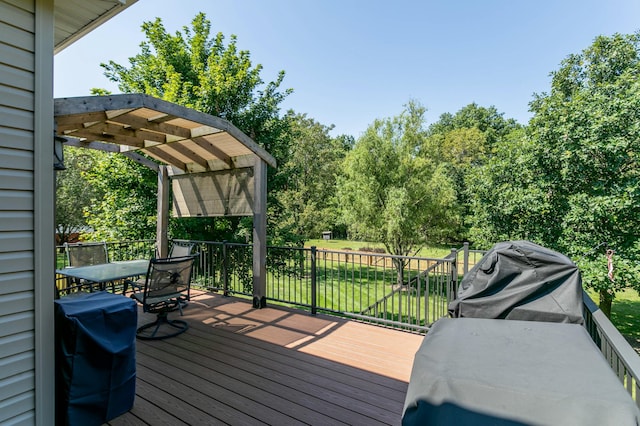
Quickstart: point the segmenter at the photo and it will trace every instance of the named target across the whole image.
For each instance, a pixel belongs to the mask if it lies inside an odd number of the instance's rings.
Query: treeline
[[[351,135],[330,136],[332,128],[296,111],[281,111],[281,104],[293,90],[281,88],[286,74],[282,70],[274,81],[263,82],[260,65],[252,65],[249,52],[238,49],[236,36],[211,35],[211,23],[200,13],[184,31],[168,35],[160,19],[142,24],[147,40],[126,67],[112,61],[102,65],[108,78],[117,83],[122,93],[145,93],[229,120],[277,159],[279,167],[268,171],[268,231],[271,245],[298,245],[328,230],[339,236],[382,242],[391,254],[413,254],[425,244],[471,242],[475,248],[488,248],[500,240],[528,239],[566,254],[579,264],[589,285],[599,291],[605,310],[619,287],[639,288],[640,219],[640,34],[601,36],[582,52],[569,55],[552,74],[551,87],[547,93],[534,94],[529,107],[534,116],[526,126],[506,117],[494,108],[471,104],[454,113],[444,114],[427,126],[425,107],[411,99],[396,116],[374,121],[356,141]],[[57,223],[61,233],[88,228],[100,239],[127,239],[154,238],[157,175],[123,157],[66,148],[67,171],[58,173]],[[195,218],[170,221],[170,236],[209,240],[249,241],[251,234],[251,218]],[[605,251],[612,250],[615,269],[610,275]]]

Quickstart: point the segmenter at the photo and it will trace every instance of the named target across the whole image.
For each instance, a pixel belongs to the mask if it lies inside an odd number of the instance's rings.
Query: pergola
[[[173,192],[173,215],[177,217],[253,216],[253,292],[254,307],[265,307],[266,279],[266,184],[267,166],[276,167],[276,161],[270,154],[226,120],[143,94],[121,94],[123,95],[96,96],[54,99],[56,135],[68,145],[122,154],[158,172],[158,201],[157,244],[159,256],[164,258],[167,253],[167,235],[169,208],[169,183],[171,180]]]

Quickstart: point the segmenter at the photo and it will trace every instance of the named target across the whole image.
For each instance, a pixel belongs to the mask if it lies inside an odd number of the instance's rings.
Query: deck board
[[[399,424],[414,356],[424,336],[323,315],[314,316],[302,311],[270,306],[264,309],[253,309],[249,301],[208,293],[199,293],[193,297],[182,318],[190,323],[190,329],[179,336],[159,341],[137,341],[137,375],[136,400],[131,411],[109,422],[110,425],[252,424],[374,425]],[[139,324],[153,320],[151,315],[139,313]]]

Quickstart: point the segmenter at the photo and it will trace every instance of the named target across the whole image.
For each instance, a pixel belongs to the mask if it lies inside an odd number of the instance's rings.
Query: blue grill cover
[[[137,305],[133,300],[124,296],[105,292],[98,292],[68,296],[55,301],[56,355],[56,407],[57,425],[100,425],[132,409],[135,396],[136,366],[135,342],[137,323]]]

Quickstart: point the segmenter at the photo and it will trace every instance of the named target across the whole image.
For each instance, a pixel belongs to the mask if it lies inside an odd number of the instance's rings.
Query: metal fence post
[[[469,269],[469,243],[464,241],[463,248],[463,276],[466,275]]]
[[[454,300],[456,296],[457,292],[458,284],[458,274],[457,261],[458,249],[452,249],[450,257],[452,262],[451,265],[451,283],[447,297],[448,303]]]
[[[310,258],[311,262],[311,311],[312,315],[317,315],[317,287],[316,264],[316,260],[317,250],[316,246],[311,246]]]
[[[224,296],[229,296],[229,285],[228,268],[228,264],[229,260],[227,254],[227,241],[222,241],[222,272],[223,288],[223,292]]]

